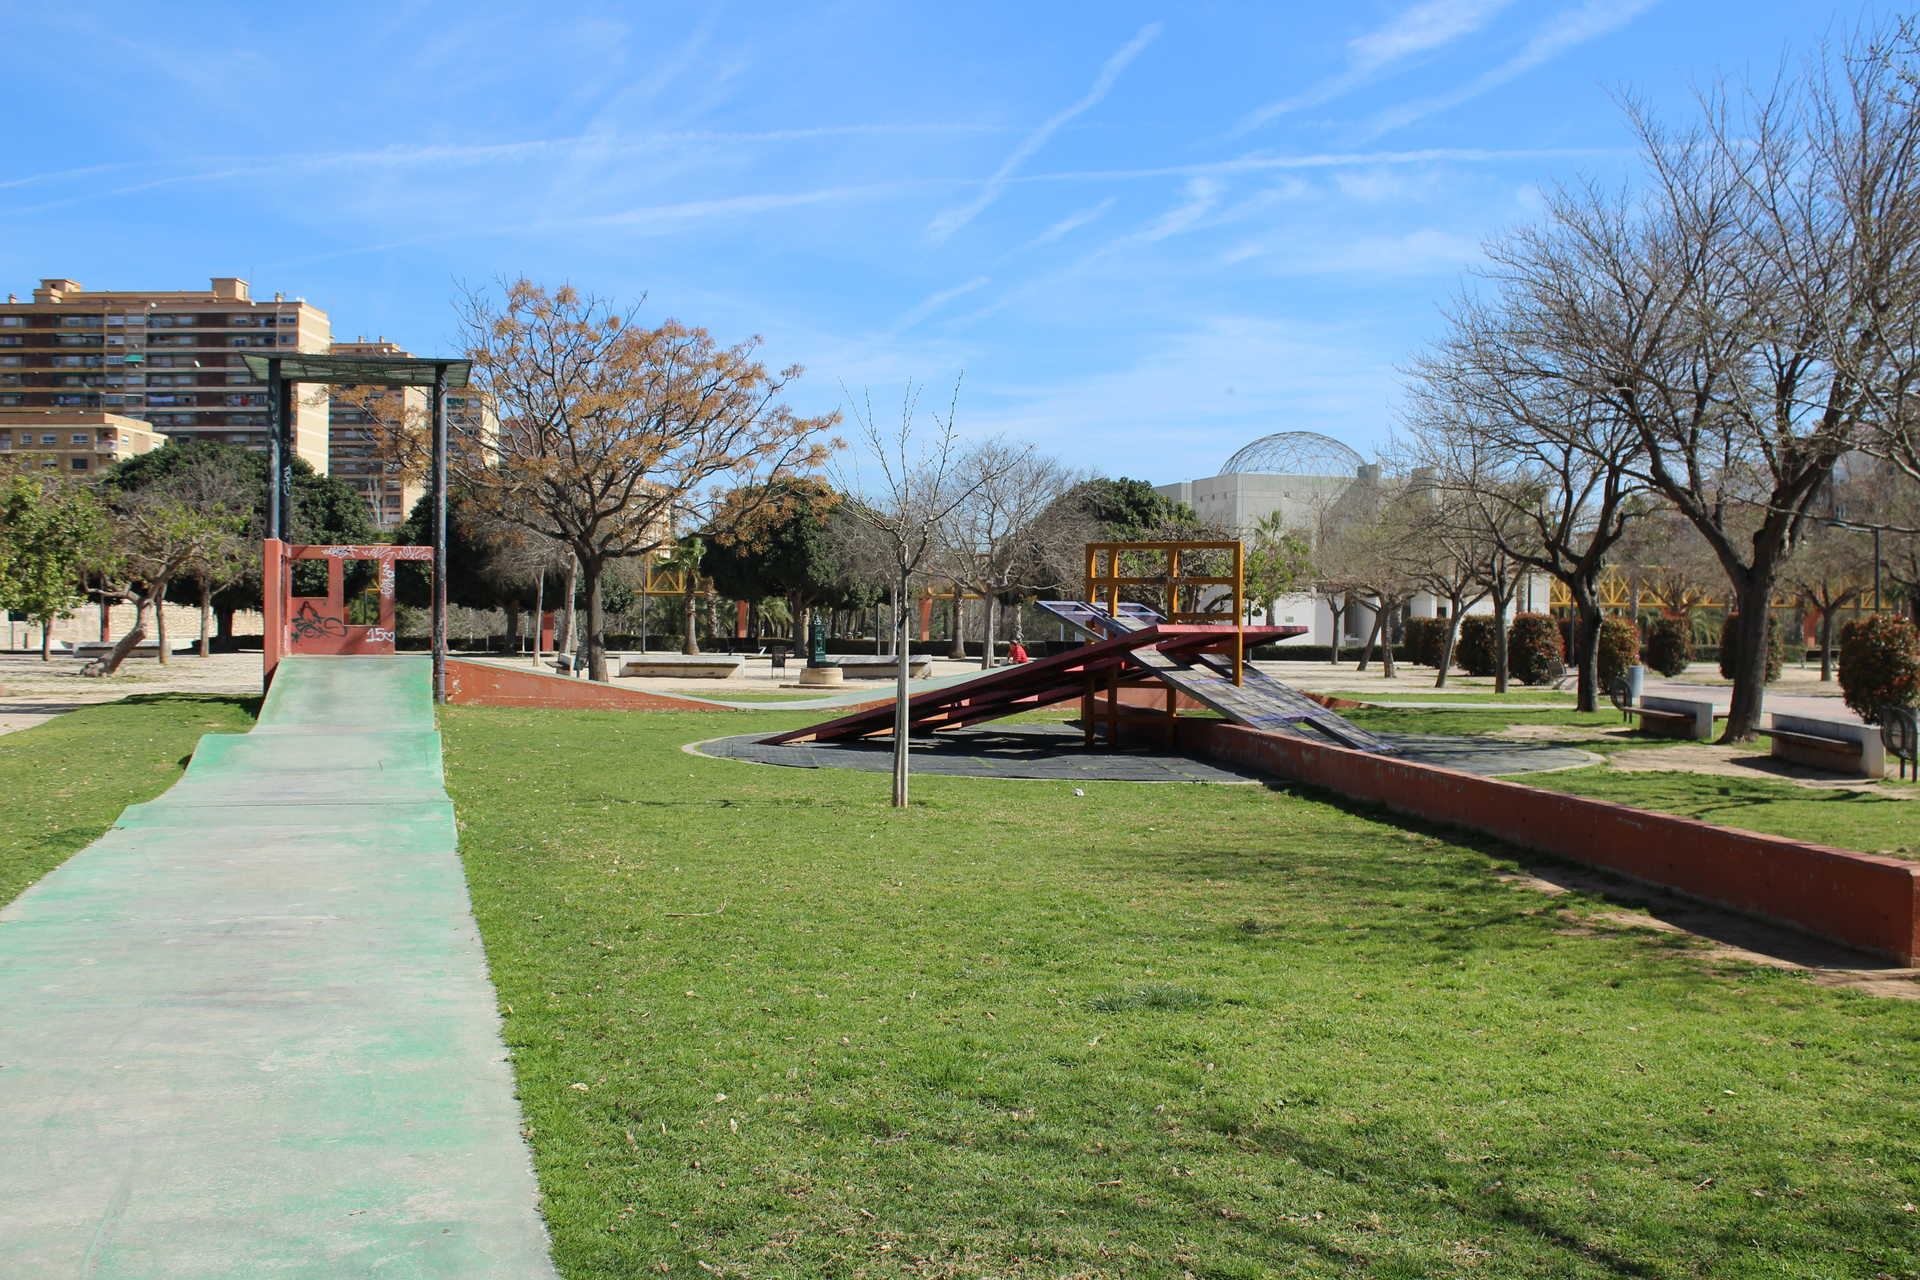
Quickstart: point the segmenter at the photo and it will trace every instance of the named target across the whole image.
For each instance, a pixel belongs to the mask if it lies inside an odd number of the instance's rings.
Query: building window
[[[22,327],[25,323],[25,317],[17,315],[11,315],[0,317],[0,326],[9,327]]]
[[[70,459],[70,469],[77,472],[84,472],[88,470],[89,463],[87,458],[83,457],[74,457]]]
[[[84,445],[92,443],[90,433],[76,432],[71,434],[71,443],[75,445]]]
[[[57,435],[49,433],[41,435],[41,445],[56,445],[58,439]]]

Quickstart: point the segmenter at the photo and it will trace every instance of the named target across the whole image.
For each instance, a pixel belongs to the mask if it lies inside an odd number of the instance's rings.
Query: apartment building
[[[397,426],[423,437],[429,421],[430,391],[419,386],[377,389],[337,388],[328,403],[330,474],[349,483],[365,498],[377,526],[388,531],[402,524],[425,490],[423,457],[409,461],[398,457],[390,442]],[[446,407],[450,450],[493,450],[498,436],[498,420],[476,389],[464,388],[448,393]],[[412,359],[412,353],[383,338],[331,343],[330,354]]]
[[[123,460],[161,447],[168,437],[150,429],[144,421],[109,412],[62,409],[32,411],[0,410],[0,462],[30,469],[90,476]]]
[[[242,355],[263,348],[282,354],[327,352],[331,337],[328,314],[302,300],[276,294],[272,301],[252,301],[246,280],[214,277],[206,291],[89,291],[67,278],[44,278],[28,302],[10,294],[0,306],[0,411],[94,411],[135,420],[168,437],[214,439],[265,450],[269,423],[268,389],[246,370]],[[293,450],[323,472],[327,469],[329,436],[326,403],[296,396],[292,427]]]

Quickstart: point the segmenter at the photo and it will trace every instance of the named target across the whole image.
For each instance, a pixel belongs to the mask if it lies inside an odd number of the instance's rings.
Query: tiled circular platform
[[[1242,783],[1272,781],[1268,776],[1153,748],[1082,749],[1080,728],[1067,724],[1022,724],[956,730],[913,740],[914,771],[922,774],[1023,779]],[[1402,758],[1488,776],[1567,768],[1594,762],[1597,757],[1578,749],[1492,738],[1470,738],[1433,735],[1390,735]],[[772,745],[760,741],[764,734],[748,734],[703,742],[696,749],[710,756],[799,768],[842,768],[883,773],[891,767],[891,744],[884,738],[847,743]]]

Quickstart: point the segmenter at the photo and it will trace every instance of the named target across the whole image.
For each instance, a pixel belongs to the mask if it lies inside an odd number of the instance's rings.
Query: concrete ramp
[[[543,1278],[553,1275],[485,964],[467,898],[433,718],[428,660],[408,657],[293,657],[281,663],[257,729],[246,735],[207,735],[180,782],[158,800],[128,808],[115,827],[0,912],[0,1275],[36,1278],[354,1276]]]

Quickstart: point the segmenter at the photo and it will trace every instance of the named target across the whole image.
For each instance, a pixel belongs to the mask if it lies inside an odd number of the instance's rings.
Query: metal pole
[[[436,364],[431,399],[433,520],[433,571],[431,628],[433,697],[437,706],[446,702],[446,622],[447,600],[446,584],[447,510],[447,441],[445,408],[447,369],[445,364]]]
[[[283,398],[284,385],[280,357],[268,357],[268,412],[269,432],[266,537],[285,540],[280,479],[284,463],[283,433],[285,416]]]

